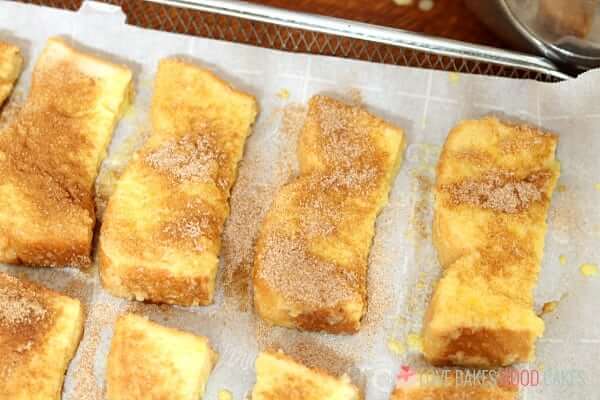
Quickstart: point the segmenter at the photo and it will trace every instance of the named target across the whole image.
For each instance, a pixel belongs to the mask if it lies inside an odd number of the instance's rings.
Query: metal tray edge
[[[421,34],[398,29],[324,16],[292,11],[240,1],[218,0],[146,0],[154,3],[197,10],[283,26],[390,45],[397,46],[444,56],[454,57],[512,67],[543,73],[562,80],[571,79],[571,75],[561,72],[554,63],[544,58],[506,50],[447,39],[432,37]]]

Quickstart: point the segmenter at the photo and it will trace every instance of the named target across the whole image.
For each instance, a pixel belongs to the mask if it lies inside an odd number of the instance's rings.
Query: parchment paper
[[[313,365],[348,374],[365,389],[367,399],[387,399],[401,364],[419,370],[427,367],[418,350],[418,334],[432,288],[440,273],[431,241],[431,190],[438,153],[450,129],[460,120],[492,114],[508,119],[528,122],[560,134],[558,157],[562,164],[562,174],[552,203],[543,267],[536,295],[537,309],[550,300],[560,300],[555,311],[544,316],[547,330],[537,346],[537,361],[517,367],[548,373],[574,374],[584,379],[558,382],[554,379],[522,390],[522,399],[600,399],[600,320],[600,276],[584,276],[579,267],[585,263],[600,264],[600,71],[591,71],[572,81],[550,84],[416,69],[317,56],[288,53],[137,28],[125,24],[125,16],[118,7],[87,1],[78,13],[3,1],[0,5],[0,38],[16,42],[24,49],[27,65],[12,102],[26,94],[32,67],[48,36],[59,35],[73,39],[77,45],[131,66],[135,72],[137,97],[133,108],[118,126],[98,184],[100,212],[103,190],[110,192],[111,183],[147,131],[149,104],[157,61],[164,56],[183,55],[211,68],[237,86],[257,96],[262,111],[248,144],[232,200],[232,215],[226,229],[223,257],[215,305],[193,309],[135,304],[109,296],[99,285],[96,268],[83,272],[69,268],[54,270],[0,266],[4,270],[25,276],[84,300],[88,314],[85,336],[67,374],[63,399],[103,399],[105,364],[115,318],[121,311],[134,310],[166,325],[208,336],[221,357],[208,384],[206,399],[215,399],[219,390],[228,389],[239,400],[252,388],[255,373],[253,363],[259,348],[277,346]],[[247,278],[247,258],[256,222],[265,210],[275,189],[294,171],[293,143],[306,101],[315,93],[328,93],[349,101],[362,102],[368,109],[405,128],[409,145],[387,207],[377,221],[377,233],[371,256],[369,283],[369,311],[361,333],[351,336],[298,333],[287,329],[267,327],[255,318],[242,289],[232,287]]]

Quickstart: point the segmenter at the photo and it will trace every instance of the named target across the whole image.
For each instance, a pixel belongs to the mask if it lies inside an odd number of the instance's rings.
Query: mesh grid
[[[104,2],[121,6],[127,16],[128,23],[141,27],[229,41],[294,52],[300,52],[349,58],[389,64],[479,74],[545,81],[557,81],[552,76],[536,71],[446,56],[384,44],[309,31],[204,12],[153,3],[142,0],[100,0]],[[74,10],[79,8],[83,0],[26,0],[21,2]]]

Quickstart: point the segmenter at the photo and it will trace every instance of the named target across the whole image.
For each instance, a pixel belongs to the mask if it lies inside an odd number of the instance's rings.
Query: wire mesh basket
[[[375,35],[367,40],[344,34],[333,34],[320,31],[312,26],[298,22],[282,24],[268,22],[270,18],[248,18],[231,11],[247,3],[240,2],[193,1],[100,0],[106,3],[120,6],[127,16],[127,23],[141,27],[229,41],[287,51],[308,53],[356,59],[380,63],[479,74],[553,82],[567,77],[546,60],[490,48],[447,41],[457,50],[453,52],[441,51],[439,47],[418,43],[420,35],[414,33],[410,45],[384,43]],[[66,9],[77,10],[84,0],[26,0],[21,2]],[[264,15],[277,10],[261,7]],[[227,3],[227,8],[216,7],[213,3]],[[311,16],[316,22],[326,17]],[[368,26],[377,33],[378,27]],[[432,39],[443,44],[444,39]],[[470,53],[477,54],[474,58]]]

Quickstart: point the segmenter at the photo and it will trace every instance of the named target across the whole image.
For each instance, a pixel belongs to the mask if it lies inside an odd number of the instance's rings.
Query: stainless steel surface
[[[484,1],[478,0],[466,0],[467,5],[491,28],[498,34],[525,51],[533,52],[553,61],[562,69],[576,75],[576,72],[600,66],[600,38],[593,35],[583,38],[577,38],[569,34],[561,35],[554,34],[540,25],[538,18],[539,0],[488,0]],[[572,16],[573,11],[565,12],[565,17]],[[573,0],[580,2],[584,0]]]
[[[282,50],[356,59],[373,62],[423,68],[551,82],[571,77],[561,71],[551,62],[542,58],[518,53],[426,36],[410,32],[338,19],[294,12],[237,1],[215,0],[188,0],[184,1],[166,0],[95,0],[120,6],[126,14],[128,23],[147,29],[155,29]],[[22,2],[73,10],[80,8],[82,0],[12,0]],[[495,3],[487,0],[480,3]]]
[[[423,52],[504,66],[508,66],[542,73],[560,79],[569,79],[569,75],[559,71],[553,63],[543,58],[484,46],[474,45],[456,41],[431,37],[411,32],[335,18],[290,11],[239,1],[217,0],[149,0],[152,2],[167,5],[197,10],[288,27],[323,33],[396,46]]]

